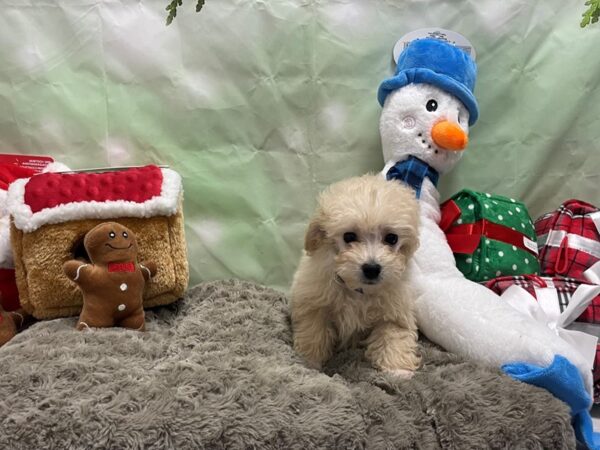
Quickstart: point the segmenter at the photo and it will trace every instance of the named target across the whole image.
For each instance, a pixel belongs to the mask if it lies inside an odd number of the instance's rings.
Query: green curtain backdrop
[[[543,0],[398,1],[330,0],[208,0],[200,15],[194,12],[194,1],[185,1],[172,25],[165,28],[166,1],[9,0],[3,3],[0,23],[0,152],[48,154],[74,168],[161,163],[170,165],[184,176],[186,227],[192,282],[237,276],[287,290],[301,252],[304,230],[319,190],[342,178],[382,169],[378,128],[379,106],[375,98],[379,82],[391,73],[391,49],[398,37],[411,30],[435,25],[465,34],[478,50],[479,79],[476,89],[482,116],[471,132],[471,144],[459,167],[441,181],[443,198],[465,187],[518,198],[526,203],[534,217],[573,197],[600,204],[600,55],[600,26],[579,27],[583,1]]]

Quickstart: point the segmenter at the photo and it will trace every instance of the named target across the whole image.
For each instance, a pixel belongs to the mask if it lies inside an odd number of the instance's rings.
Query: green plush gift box
[[[480,282],[500,276],[513,275],[536,274],[540,271],[537,256],[536,236],[533,223],[526,208],[522,203],[510,198],[465,189],[458,192],[442,205],[442,217],[439,225],[445,232],[449,244],[454,254],[458,269],[470,280]]]

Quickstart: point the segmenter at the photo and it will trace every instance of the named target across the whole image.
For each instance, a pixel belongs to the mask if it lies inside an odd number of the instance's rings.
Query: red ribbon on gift
[[[451,225],[460,217],[461,212],[458,206],[453,200],[449,200],[441,206],[441,217],[439,226],[445,232],[448,243],[453,253],[466,254],[472,254],[478,247],[482,236],[516,246],[516,247],[526,251],[537,257],[536,253],[525,246],[525,235],[515,230],[483,219],[473,223],[467,224]]]

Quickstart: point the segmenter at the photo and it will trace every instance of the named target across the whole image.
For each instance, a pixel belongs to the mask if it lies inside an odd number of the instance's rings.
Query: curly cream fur
[[[408,261],[418,246],[419,207],[413,192],[399,183],[386,181],[379,176],[367,175],[362,177],[348,179],[330,186],[319,198],[319,206],[308,228],[305,240],[306,253],[301,260],[291,288],[291,309],[295,348],[312,367],[318,368],[331,357],[336,347],[344,347],[357,342],[365,335],[366,356],[376,368],[401,374],[411,374],[419,365],[420,359],[417,353],[417,330],[411,295],[406,285],[405,272]],[[361,266],[374,263],[381,265],[381,274],[376,281],[365,279]],[[390,234],[398,235],[398,241],[393,246],[385,242],[385,237]],[[344,233],[356,233],[357,241],[349,243],[344,242]]]

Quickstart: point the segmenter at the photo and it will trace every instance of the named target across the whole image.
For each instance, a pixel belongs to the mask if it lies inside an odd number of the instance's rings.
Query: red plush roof
[[[143,167],[111,172],[97,173],[44,173],[33,176],[25,186],[24,200],[34,214],[46,208],[51,208],[68,203],[93,201],[100,202],[121,200],[138,203],[142,203],[161,194],[163,175],[161,169],[153,164]]]

